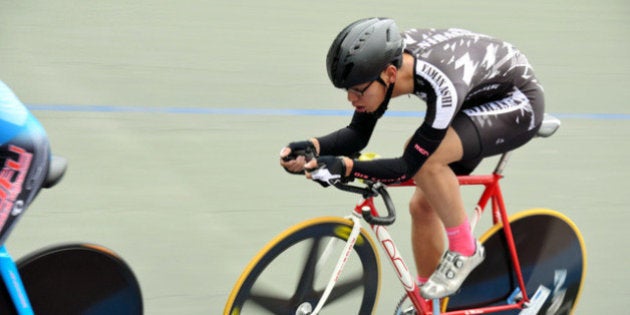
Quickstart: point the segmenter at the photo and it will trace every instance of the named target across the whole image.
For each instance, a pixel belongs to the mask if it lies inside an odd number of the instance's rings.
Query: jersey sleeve
[[[382,114],[378,115],[366,113],[355,112],[351,121],[347,127],[342,128],[327,135],[317,138],[320,145],[320,155],[348,156],[352,156],[356,154],[366,147],[373,132],[377,122]]]
[[[370,161],[359,161],[355,160],[351,173],[352,177],[382,182],[386,184],[401,182],[408,180],[414,176],[430,156],[436,150],[446,134],[446,130],[434,129],[424,122],[416,131],[407,145],[402,156],[398,158],[385,159],[381,159]]]

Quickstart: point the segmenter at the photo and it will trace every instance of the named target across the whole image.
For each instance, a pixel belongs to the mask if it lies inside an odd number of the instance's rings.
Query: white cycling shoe
[[[463,256],[459,253],[448,251],[444,254],[436,270],[425,284],[420,289],[422,296],[427,299],[439,299],[453,294],[457,292],[464,281],[468,276],[485,258],[485,250],[482,244],[477,240],[475,253],[471,256]]]

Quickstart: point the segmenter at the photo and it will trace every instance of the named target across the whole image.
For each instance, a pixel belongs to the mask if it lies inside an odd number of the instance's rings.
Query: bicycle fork
[[[302,306],[301,305],[297,312],[303,312],[304,314],[315,315],[319,313],[323,307],[339,278],[344,267],[352,253],[353,248],[359,235],[361,227],[360,220],[356,215],[347,217],[353,221],[353,226],[345,245],[339,258],[329,281],[323,293],[321,298],[313,311],[307,309],[311,307],[307,305]],[[331,253],[335,239],[331,239],[328,243],[316,265],[316,270],[319,270],[325,263]]]
[[[15,262],[7,251],[3,244],[0,248],[0,272],[4,284],[19,315],[32,315],[34,313],[27,295],[17,268]]]
[[[431,311],[425,300],[421,298],[418,286],[414,280],[412,274],[401,256],[399,251],[389,233],[384,226],[378,225],[370,225],[378,241],[388,257],[400,281],[414,305],[419,305],[421,309],[419,314],[429,314]],[[353,249],[361,230],[361,215],[355,211],[352,216],[346,217],[353,222],[352,230],[349,234],[344,247],[321,298],[313,310],[309,304],[301,305],[296,314],[315,315],[319,313],[325,304],[339,278],[344,267],[352,253]],[[331,239],[327,244],[318,261],[316,266],[316,270],[320,270],[330,256],[336,239]],[[433,310],[433,314],[439,314],[440,305],[434,305]]]

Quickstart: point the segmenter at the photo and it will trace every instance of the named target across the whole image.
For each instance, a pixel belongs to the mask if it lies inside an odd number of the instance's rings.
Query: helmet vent
[[[366,32],[363,34],[364,35],[359,37],[353,46],[352,50],[356,51],[362,48],[365,44],[370,34],[370,32]]]
[[[354,66],[354,63],[349,63],[344,67],[342,76],[341,77],[345,82],[345,80],[351,72]]]

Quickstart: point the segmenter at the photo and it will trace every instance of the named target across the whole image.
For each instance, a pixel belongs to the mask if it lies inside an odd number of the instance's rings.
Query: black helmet
[[[384,69],[390,64],[400,67],[402,60],[403,41],[397,25],[392,19],[384,18],[369,18],[356,21],[344,28],[337,36],[330,47],[327,57],[327,68],[328,76],[336,88],[348,88],[359,84],[376,80]]]

